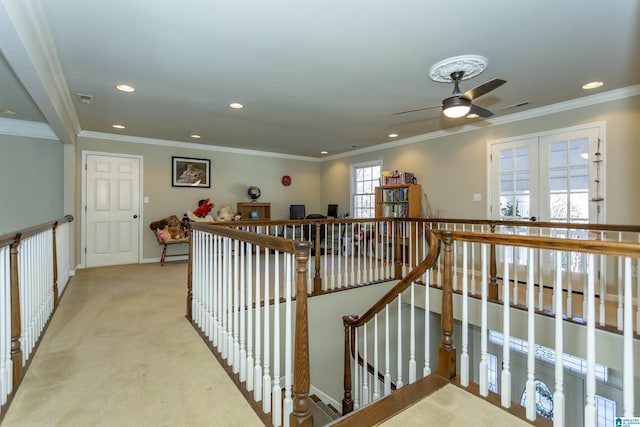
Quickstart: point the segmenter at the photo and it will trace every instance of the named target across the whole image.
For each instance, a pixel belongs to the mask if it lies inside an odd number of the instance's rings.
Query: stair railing
[[[428,244],[424,259],[368,310],[361,316],[353,315],[343,316],[345,335],[344,360],[344,394],[342,404],[342,414],[346,415],[354,410],[390,393],[392,389],[392,382],[390,364],[390,337],[389,324],[391,304],[397,301],[397,310],[396,315],[400,315],[402,307],[401,294],[411,286],[412,295],[415,284],[435,263],[439,255],[440,249],[440,240],[429,230],[425,234]],[[378,316],[383,310],[385,314],[384,335],[384,355],[385,367],[382,375],[383,391],[380,391],[379,376],[381,370],[378,362],[380,358],[378,348]],[[367,324],[373,320],[373,364],[369,363]],[[396,355],[398,363],[398,374],[395,386],[402,387],[402,353]],[[409,367],[409,382],[415,381],[416,375],[416,367],[412,352]],[[402,323],[399,319],[397,337],[398,342],[397,351],[401,351]],[[358,350],[358,333],[362,327],[363,351]],[[355,394],[352,394],[352,382],[356,383]],[[411,328],[415,325],[412,311]],[[412,329],[410,336],[414,336]]]
[[[2,410],[19,385],[33,356],[36,348],[72,273],[69,255],[70,233],[70,222],[74,220],[70,214],[63,218],[0,236],[0,402]]]
[[[430,304],[429,293],[441,299],[442,340],[438,356],[438,374],[450,379],[458,375],[461,386],[473,388],[470,383],[476,382],[479,395],[490,395],[488,368],[488,340],[502,347],[502,354],[497,354],[499,402],[504,408],[511,408],[521,397],[513,394],[513,390],[527,390],[524,416],[533,422],[540,415],[553,418],[555,425],[562,426],[567,422],[567,414],[579,412],[578,425],[596,425],[596,381],[606,381],[607,366],[616,370],[622,385],[619,414],[632,417],[635,411],[638,368],[633,355],[639,348],[637,324],[634,331],[634,280],[637,292],[640,286],[633,268],[640,258],[640,244],[636,241],[602,241],[600,232],[589,240],[540,236],[524,236],[516,234],[441,230],[432,232],[444,243],[439,261],[442,281],[436,288],[428,277],[425,292],[425,313],[439,304]],[[345,316],[345,372],[351,374],[352,366],[356,367],[352,375],[345,376],[344,413],[358,407],[368,404],[371,396],[376,397],[375,384],[371,384],[380,368],[374,360],[374,370],[359,368],[369,366],[371,348],[377,349],[377,317],[373,316],[372,334],[366,330],[366,322],[358,316]],[[614,334],[611,327],[597,328],[596,304],[598,275],[596,268],[604,266],[620,267],[609,278],[619,278],[618,282],[612,284],[622,296],[622,334]],[[551,256],[551,270],[554,274],[551,310],[536,310],[537,296],[534,292],[539,278],[540,256]],[[573,281],[577,283],[575,270],[585,267],[585,273],[579,278],[585,282],[583,310],[578,321],[567,316],[569,300],[562,297]],[[567,408],[565,396],[565,375],[568,370],[585,376],[584,395],[580,389],[572,392],[585,396],[584,408]],[[536,396],[546,389],[539,383],[544,374],[536,370],[536,362],[539,358],[555,367],[555,375],[549,379],[553,395],[547,389],[545,397],[553,401],[553,412],[547,413],[538,407]],[[496,267],[497,284],[501,297],[489,306],[490,269],[492,246],[500,263]],[[470,324],[480,328],[480,354],[478,368],[471,366]],[[526,384],[514,383],[512,359],[526,353]],[[524,264],[521,274],[525,284],[512,280],[515,259],[521,256]],[[582,340],[568,340],[579,356],[565,355],[568,334],[586,337]],[[456,350],[453,345],[454,332],[461,341],[460,366],[456,367]],[[397,324],[407,323],[401,302],[398,298]],[[553,331],[553,335],[536,335],[535,330],[538,323]],[[481,288],[479,294],[470,294],[470,283],[477,278]],[[596,355],[596,342],[603,347],[621,349]],[[461,321],[461,329],[454,331],[453,307],[457,307],[457,319]],[[501,312],[502,320],[496,323],[496,315],[490,323],[488,316],[490,310]],[[410,302],[410,318],[413,318],[414,295],[403,297]],[[477,246],[480,255],[474,260],[470,255],[472,244]],[[396,385],[402,387],[403,378],[400,361]],[[577,357],[583,358],[580,369],[564,360],[575,361]],[[358,322],[362,327],[356,331],[350,330],[347,326]],[[453,253],[457,244],[460,258],[457,262]],[[425,334],[425,355],[428,355],[428,334]],[[453,286],[457,268],[458,290]],[[428,318],[425,314],[425,329],[429,331]],[[403,349],[403,343],[398,341],[398,349]],[[412,329],[409,335],[412,340],[415,333]],[[387,295],[398,293],[393,288]],[[403,335],[399,325],[398,338]],[[424,377],[431,373],[425,368]],[[410,354],[409,366],[414,363]],[[385,367],[384,376],[389,376]]]
[[[252,226],[256,232],[199,223],[193,225],[190,249],[190,261],[187,300],[187,317],[201,334],[230,375],[264,421],[275,426],[286,425],[311,426],[313,419],[310,410],[310,378],[307,310],[309,242],[267,235],[259,230],[260,226]],[[295,302],[295,323],[291,316]],[[284,385],[280,384],[284,375]]]

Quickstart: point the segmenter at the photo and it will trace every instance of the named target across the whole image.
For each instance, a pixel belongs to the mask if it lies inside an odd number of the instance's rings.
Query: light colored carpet
[[[528,423],[452,384],[448,384],[441,389],[413,405],[394,417],[380,424],[385,427],[401,427],[430,425],[442,427],[447,426],[455,427],[460,426],[488,427],[507,426],[531,426]]]
[[[194,330],[185,318],[186,266],[185,262],[172,262],[163,267],[156,264],[108,267],[80,270],[72,279],[34,359],[2,423],[2,427],[91,426],[262,426],[262,423]]]

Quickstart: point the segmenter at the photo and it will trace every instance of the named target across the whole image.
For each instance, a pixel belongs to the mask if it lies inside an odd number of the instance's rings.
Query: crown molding
[[[77,136],[83,138],[90,138],[113,141],[132,143],[153,145],[169,147],[195,149],[199,150],[247,155],[294,160],[308,161],[313,162],[319,162],[322,160],[312,157],[262,151],[220,146],[178,141],[158,139],[117,134],[88,131],[81,131]]]
[[[15,136],[36,138],[58,140],[60,140],[47,124],[39,122],[5,118],[0,118],[0,134]]]
[[[12,47],[5,52],[5,57],[13,69],[20,70],[21,82],[45,117],[50,127],[62,142],[74,144],[81,127],[69,91],[49,28],[39,1],[10,1],[3,4],[11,25],[6,30],[4,34],[12,39],[6,44]]]
[[[494,126],[506,124],[576,109],[640,95],[640,84],[636,85],[578,98],[520,112],[485,120],[486,125],[483,129]],[[456,130],[442,130],[401,139],[380,144],[322,158],[323,162],[352,156],[360,154],[384,150],[405,145],[426,141],[477,130],[477,126],[463,125]]]

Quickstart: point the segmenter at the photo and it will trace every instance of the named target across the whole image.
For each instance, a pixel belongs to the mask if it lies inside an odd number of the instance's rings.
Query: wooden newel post
[[[456,375],[456,350],[453,344],[453,300],[452,277],[452,242],[451,232],[445,234],[444,258],[442,292],[442,311],[441,318],[442,340],[439,350],[438,365],[438,374],[449,379],[453,379]]]
[[[344,394],[342,402],[342,415],[344,416],[354,411],[354,403],[352,398],[351,367],[351,343],[353,338],[349,321],[357,319],[357,316],[352,315],[350,316],[343,316],[344,334],[344,370],[343,374]]]
[[[320,274],[320,270],[321,238],[321,224],[317,221],[315,229],[315,233],[314,240],[315,238],[314,249],[315,256],[314,265],[315,270],[314,275],[314,283],[313,292],[317,293],[321,292],[322,288],[322,280]]]
[[[53,237],[52,246],[53,251],[52,255],[53,259],[53,288],[54,308],[57,308],[59,300],[58,277],[57,251],[56,239],[57,227],[58,223],[56,221],[53,225],[52,232]]]
[[[192,319],[192,307],[193,293],[192,289],[193,259],[193,231],[190,231],[189,235],[188,254],[187,290],[186,307],[186,317],[191,323]]]
[[[23,359],[20,341],[21,331],[21,317],[18,266],[18,247],[20,243],[21,236],[19,233],[10,247],[10,277],[11,299],[11,357],[13,368],[13,390],[20,384],[22,377],[22,365]]]
[[[487,299],[493,301],[498,301],[497,271],[496,248],[494,242],[490,246],[490,263],[489,267],[490,279],[488,286],[488,292]],[[491,233],[495,233],[496,226],[496,222],[491,222]]]
[[[293,388],[293,410],[290,416],[290,426],[313,427],[313,417],[310,410],[310,400],[309,396],[310,384],[309,348],[307,298],[307,264],[310,254],[310,242],[296,241],[295,250],[297,280],[296,303],[296,317],[295,344]]]

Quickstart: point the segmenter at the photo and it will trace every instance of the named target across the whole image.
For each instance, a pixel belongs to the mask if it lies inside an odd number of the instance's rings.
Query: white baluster
[[[410,349],[409,370],[408,374],[409,378],[408,380],[410,384],[414,383],[416,380],[416,364],[415,343],[416,339],[415,332],[416,328],[415,327],[415,283],[410,284]]]
[[[272,424],[277,427],[281,425],[282,409],[282,393],[280,383],[280,310],[280,295],[279,258],[279,251],[276,249],[274,257],[274,270],[274,324],[273,329],[274,333],[273,346],[273,375],[272,398]]]
[[[289,427],[289,418],[293,410],[292,387],[292,377],[293,365],[292,361],[293,351],[292,339],[293,333],[292,310],[292,273],[293,269],[292,262],[293,254],[286,254],[285,259],[285,272],[286,276],[285,289],[285,374],[285,393],[283,405],[283,423],[285,427]]]
[[[260,246],[256,246],[255,249],[256,258],[255,277],[255,304],[256,308],[255,313],[255,356],[254,379],[254,399],[257,403],[262,400],[262,366],[261,353],[262,349],[261,344],[261,306],[266,310],[268,309],[268,302],[263,301],[260,296],[261,294],[261,258],[260,254],[261,250]]]
[[[247,309],[247,347],[246,364],[247,368],[246,385],[247,391],[252,391],[254,387],[254,379],[253,336],[254,307],[253,294],[253,264],[252,256],[253,248],[253,244],[246,243],[246,269]],[[255,311],[258,307],[258,301],[255,301]]]
[[[458,266],[457,260],[458,248],[457,250],[458,244],[458,242],[454,240],[453,243],[453,288],[454,292],[458,290],[458,269],[457,264]],[[455,232],[457,229],[457,224],[453,224],[453,231]]]
[[[425,280],[424,321],[425,326],[424,331],[424,348],[425,360],[423,370],[423,378],[431,374],[430,363],[430,293],[431,269],[426,271]]]
[[[467,260],[468,242],[464,241],[462,244],[463,253],[462,266],[463,270],[462,273],[462,351],[460,363],[461,363],[461,385],[464,387],[468,387],[469,383],[469,366],[468,343],[468,271]]]
[[[476,244],[473,242],[471,242],[471,295],[477,295],[476,284]],[[471,225],[471,231],[474,232],[475,230],[475,225]]]
[[[503,346],[503,358],[501,378],[501,406],[508,408],[511,406],[511,383],[510,360],[510,310],[509,261],[505,247],[503,271],[503,333],[504,337]]]
[[[373,402],[380,398],[380,382],[378,378],[379,366],[379,359],[378,328],[378,312],[374,316],[374,369],[374,373],[372,381],[374,382],[373,393]]]
[[[567,276],[567,293],[566,312],[567,318],[571,319],[573,314],[572,305],[573,281],[572,266],[572,262],[573,252],[567,252],[567,268],[566,272]]]
[[[526,403],[526,418],[532,421],[536,419],[536,413],[535,402],[536,398],[535,379],[535,314],[534,291],[535,284],[534,279],[534,248],[529,248],[528,264],[527,289],[528,310],[527,315],[528,337],[527,371],[526,394],[527,398]]]
[[[235,239],[233,241],[234,254],[233,259],[233,373],[238,374],[240,369],[240,345],[239,340],[240,294],[240,285],[239,262],[240,257],[239,254],[239,240]]]
[[[587,285],[585,294],[586,306],[586,348],[587,370],[585,383],[586,393],[586,403],[584,411],[584,423],[585,427],[596,427],[596,411],[595,400],[596,388],[595,365],[596,356],[595,345],[595,282],[594,278],[595,272],[594,266],[595,258],[594,254],[589,254],[587,258]]]
[[[480,395],[486,397],[488,394],[488,373],[487,350],[487,332],[488,327],[487,302],[488,283],[487,276],[487,244],[482,244],[481,247],[481,359],[479,365],[479,391]]]
[[[245,274],[246,270],[246,262],[245,249],[246,245],[243,241],[240,245],[240,253],[235,255],[240,258],[240,305],[239,309],[240,313],[240,346],[239,357],[240,361],[239,378],[241,382],[246,382],[247,375],[246,370],[247,366],[246,361],[247,356],[246,345],[246,339],[245,335],[246,331],[246,325],[245,321],[249,311],[245,301],[246,283],[246,278]]]
[[[603,271],[599,271],[597,279],[598,280],[600,297],[599,298],[599,323],[601,326],[605,326],[606,322],[605,306],[606,298],[606,284],[607,280],[603,279],[603,276],[606,277]],[[600,255],[600,259],[599,266],[600,270],[605,270],[605,255]]]
[[[235,353],[234,352],[233,320],[234,306],[233,302],[234,296],[234,289],[235,281],[233,278],[233,259],[235,258],[232,253],[233,241],[231,238],[227,238],[225,262],[226,270],[227,273],[225,278],[227,294],[227,340],[226,344],[227,354],[227,363],[229,366],[233,366]]]
[[[635,404],[634,395],[634,377],[633,326],[633,319],[632,292],[631,279],[632,275],[631,266],[631,258],[626,257],[624,261],[624,312],[623,355],[623,411],[624,417],[632,417],[636,416],[634,404]]]
[[[404,385],[402,377],[402,304],[400,294],[397,298],[397,362],[397,376],[396,385],[397,389],[401,388]]]
[[[358,409],[360,406],[360,397],[361,385],[359,381],[360,373],[360,367],[358,362],[360,353],[359,346],[359,341],[358,337],[359,333],[359,329],[355,327],[354,336],[355,344],[354,349],[355,347],[354,364],[354,368],[352,372],[354,372],[354,382],[353,380],[354,388],[354,409]]]
[[[362,406],[365,406],[369,404],[369,388],[368,377],[369,379],[368,370],[368,345],[367,326],[366,322],[363,326],[363,363],[362,384],[363,382],[362,391]]]
[[[621,331],[623,330],[623,259],[619,256],[617,259],[618,272],[617,279],[618,298],[617,317],[617,329]],[[622,233],[619,233],[618,242],[622,241]]]
[[[270,268],[269,255],[269,249],[264,247],[264,304],[263,317],[264,315],[263,330],[263,389],[264,391],[262,403],[263,412],[268,414],[271,410],[271,396],[270,392],[271,388],[270,363],[270,304],[269,300],[270,282],[270,277],[269,272]]]
[[[562,252],[556,251],[554,295],[555,329],[555,350],[556,354],[555,371],[555,391],[553,396],[554,406],[554,427],[560,427],[564,426],[564,408],[565,398],[563,388],[563,333],[562,298]]]
[[[389,312],[389,307],[388,303],[385,307],[385,362],[384,385],[384,395],[386,396],[391,393],[391,385],[390,362],[390,349]]]

